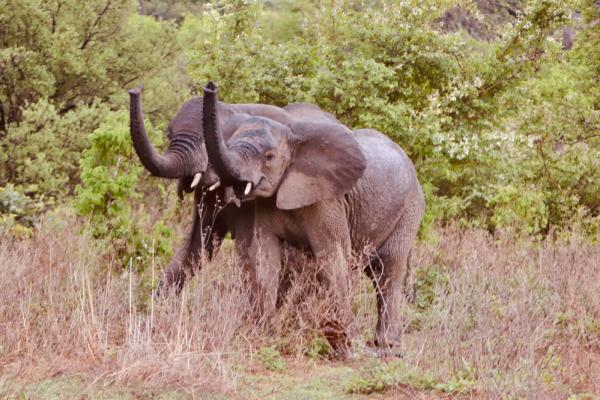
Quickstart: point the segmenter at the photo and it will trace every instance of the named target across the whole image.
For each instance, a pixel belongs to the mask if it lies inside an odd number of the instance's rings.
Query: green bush
[[[254,3],[231,1],[196,20],[203,28],[191,56],[190,74],[200,87],[210,78],[219,82],[222,96],[226,101],[261,102],[282,105],[297,101],[315,102],[353,128],[369,127],[382,131],[402,145],[414,161],[426,194],[428,204],[424,230],[433,223],[457,220],[491,230],[510,229],[523,233],[547,233],[551,229],[568,228],[581,218],[590,233],[600,212],[597,182],[598,139],[592,135],[597,124],[598,106],[594,92],[594,76],[577,47],[567,58],[552,35],[553,31],[567,22],[568,10],[563,2],[545,0],[523,2],[520,15],[509,24],[499,28],[494,42],[479,42],[460,33],[449,35],[435,29],[440,13],[452,4],[436,1],[399,3],[387,0],[374,7],[351,1],[304,10],[300,29],[274,37],[268,19],[274,13]],[[560,154],[553,150],[556,146],[564,148]]]
[[[285,362],[280,353],[273,347],[262,347],[258,352],[257,357],[263,366],[267,369],[274,372],[282,372],[285,368]]]
[[[352,377],[347,383],[346,388],[349,393],[358,393],[363,394],[380,393],[393,388],[407,386],[420,391],[437,391],[449,394],[459,394],[468,392],[475,388],[476,382],[472,377],[473,373],[468,369],[458,371],[455,377],[448,381],[440,381],[426,371],[421,371],[408,367],[401,361],[386,362],[372,361],[363,368],[359,373]]]
[[[184,55],[180,46],[179,33],[174,23],[135,14],[136,4],[128,0],[106,1],[102,0],[80,1],[10,0],[0,4],[0,123],[0,186],[12,185],[41,207],[37,207],[37,215],[57,205],[68,203],[80,181],[80,163],[83,152],[91,146],[90,135],[107,118],[108,112],[128,107],[127,89],[143,82],[146,114],[162,123],[172,116],[183,100],[189,96]],[[101,172],[95,171],[99,180]],[[94,179],[88,176],[88,184]]]
[[[92,145],[88,136],[114,111],[127,109],[126,89],[144,82],[144,104],[147,117],[156,125],[168,121],[182,102],[211,79],[219,83],[221,99],[230,102],[260,102],[282,106],[297,101],[314,102],[354,129],[368,127],[382,131],[402,146],[414,162],[428,203],[421,235],[426,236],[430,225],[458,221],[464,225],[536,235],[579,227],[595,238],[600,231],[600,84],[599,9],[588,1],[522,0],[515,17],[506,16],[501,6],[486,1],[486,30],[494,40],[479,41],[462,32],[444,33],[440,27],[440,15],[458,2],[450,0],[360,2],[255,2],[231,0],[207,4],[189,4],[175,10],[177,21],[137,15],[135,2],[121,0],[109,3],[93,0],[83,6],[75,0],[61,2],[34,0],[22,2],[12,0],[0,6],[0,104],[5,116],[0,136],[0,186],[12,185],[35,202],[65,201],[80,181],[79,164],[83,151]],[[556,38],[561,27],[570,24],[570,9],[580,9],[583,17],[572,50],[565,52]],[[88,167],[87,184],[110,185],[105,172]],[[133,175],[125,175],[113,191],[123,198],[133,185]],[[184,9],[197,12],[180,16]]]
[[[18,238],[25,238],[30,236],[33,232],[34,216],[37,210],[40,205],[33,202],[26,196],[18,191],[10,184],[5,187],[0,187],[0,235],[9,234]]]
[[[89,145],[89,133],[98,126],[106,114],[106,107],[100,104],[84,105],[61,115],[55,106],[47,100],[43,99],[24,108],[21,122],[10,124],[7,134],[1,143],[3,151],[0,155],[0,182],[8,182],[23,187],[24,191],[36,197],[43,195],[58,198],[72,194],[75,186],[79,181],[79,165],[82,153]]]
[[[77,188],[75,207],[80,215],[88,217],[90,221],[90,228],[94,237],[108,240],[125,266],[134,261],[137,266],[146,266],[153,256],[165,258],[171,255],[170,244],[173,234],[160,220],[154,226],[153,231],[147,232],[148,221],[142,210],[136,211],[131,205],[140,201],[143,190],[140,177],[144,170],[134,152],[129,131],[129,115],[125,112],[109,113],[105,121],[90,136],[91,147],[84,151],[81,163],[81,184]],[[147,120],[146,127],[151,138],[158,144],[161,136]]]

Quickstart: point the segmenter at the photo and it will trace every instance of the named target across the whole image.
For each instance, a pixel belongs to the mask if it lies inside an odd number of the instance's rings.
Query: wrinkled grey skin
[[[370,263],[365,270],[375,283],[378,306],[378,321],[376,331],[376,344],[387,347],[396,344],[400,331],[400,308],[410,284],[409,254],[424,212],[424,197],[412,163],[399,146],[377,131],[365,129],[353,132],[310,105],[291,105],[284,108],[293,118],[292,123],[285,125],[267,118],[236,115],[220,125],[216,111],[216,87],[210,82],[205,89],[203,121],[207,152],[210,160],[220,178],[232,186],[239,198],[254,198],[254,226],[252,236],[243,240],[250,246],[239,249],[251,279],[255,298],[263,315],[269,315],[275,309],[281,263],[281,242],[285,241],[301,248],[308,248],[324,264],[324,279],[334,293],[334,306],[338,308],[343,324],[351,319],[348,279],[348,259],[353,252],[360,254],[367,248],[371,249]],[[225,126],[234,133],[227,140],[220,126]],[[245,197],[244,191],[249,181],[252,189]]]
[[[170,144],[164,154],[159,154],[149,140],[144,127],[140,88],[129,90],[130,98],[130,131],[135,150],[145,168],[154,176],[179,180],[177,192],[181,199],[183,192],[194,192],[194,206],[192,227],[181,248],[172,259],[166,269],[159,285],[159,292],[173,288],[177,293],[181,290],[187,278],[192,275],[196,266],[200,266],[202,249],[206,250],[207,257],[211,258],[215,248],[227,232],[231,232],[234,238],[238,236],[243,238],[249,235],[239,234],[240,230],[251,230],[253,211],[251,204],[242,204],[232,195],[232,191],[224,186],[211,192],[205,189],[217,182],[218,178],[208,163],[202,128],[202,120],[203,98],[195,98],[185,103],[168,125],[167,132]],[[261,115],[282,123],[290,123],[290,116],[279,107],[257,104],[227,104],[218,102],[217,107],[220,120],[226,122],[231,116],[241,114],[250,115]],[[202,179],[195,189],[190,188],[194,175],[198,172],[202,173]],[[223,135],[228,138],[233,132],[224,128]]]

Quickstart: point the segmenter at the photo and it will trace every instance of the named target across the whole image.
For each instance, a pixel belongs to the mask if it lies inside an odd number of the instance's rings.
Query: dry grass
[[[511,236],[492,239],[487,233],[449,229],[441,233],[437,246],[419,246],[416,264],[438,272],[442,282],[435,286],[433,303],[420,314],[408,319],[407,323],[418,321],[422,329],[406,336],[406,363],[428,371],[442,380],[463,377],[474,381],[480,396],[495,398],[505,397],[536,398],[563,398],[580,393],[600,393],[600,246],[590,243],[575,235],[559,243],[550,241],[538,242],[527,239],[516,240]]]
[[[116,268],[117,262],[101,256],[95,242],[77,233],[76,223],[58,232],[41,230],[31,239],[22,242],[0,237],[0,364],[3,376],[12,376],[20,382],[33,382],[56,376],[80,376],[90,383],[139,384],[159,388],[182,388],[190,393],[223,392],[235,395],[248,365],[256,365],[256,351],[265,346],[273,346],[302,364],[319,334],[318,327],[329,306],[316,280],[316,268],[296,254],[292,288],[271,327],[257,327],[248,316],[248,299],[239,270],[234,266],[232,250],[226,249],[187,286],[182,296],[157,300],[141,289],[140,280],[157,278],[159,266],[150,265],[144,274],[135,273],[136,266],[124,272]],[[430,398],[447,392],[481,398],[519,397],[532,398],[564,398],[577,393],[600,393],[600,248],[574,235],[566,242],[515,240],[512,236],[492,238],[487,233],[449,228],[440,231],[438,244],[419,244],[412,261],[419,269],[417,305],[406,307],[406,326],[403,343],[403,380],[391,376],[382,387],[412,397]],[[373,294],[368,282],[357,269],[353,275],[356,319],[351,329],[356,333],[355,348],[360,348],[371,336],[375,321]],[[367,377],[372,376],[372,362],[361,358],[348,364]]]
[[[30,241],[14,242],[4,239],[0,245],[0,336],[2,351],[0,362],[5,373],[17,373],[21,379],[34,380],[60,375],[84,374],[90,378],[119,383],[142,381],[153,387],[183,387],[192,392],[198,389],[226,390],[231,388],[235,372],[224,362],[235,349],[230,343],[242,322],[247,298],[235,270],[230,268],[232,255],[224,251],[217,262],[227,267],[220,271],[208,268],[178,297],[172,296],[158,300],[146,293],[139,293],[141,275],[134,273],[135,266],[124,272],[116,269],[119,262],[96,257],[100,252],[90,240],[71,231],[49,232],[41,231]],[[145,275],[159,276],[153,265]]]

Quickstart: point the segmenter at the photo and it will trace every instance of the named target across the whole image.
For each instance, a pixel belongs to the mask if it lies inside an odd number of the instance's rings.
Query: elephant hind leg
[[[376,290],[378,310],[378,320],[375,337],[378,346],[389,347],[398,344],[401,330],[401,311],[402,305],[411,300],[413,289],[413,280],[409,262],[409,257],[422,219],[422,208],[409,207],[410,212],[406,212],[399,221],[395,229],[382,246],[377,249],[377,256],[368,268]]]

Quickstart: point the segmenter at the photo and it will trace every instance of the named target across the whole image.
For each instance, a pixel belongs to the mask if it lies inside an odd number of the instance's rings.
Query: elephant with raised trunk
[[[154,176],[179,180],[177,192],[181,199],[183,192],[194,192],[194,207],[192,227],[182,247],[171,260],[164,273],[159,286],[159,293],[169,288],[174,288],[178,293],[182,288],[187,277],[193,274],[195,266],[199,265],[202,249],[206,250],[208,257],[212,257],[215,243],[219,243],[228,231],[235,237],[247,237],[239,232],[251,229],[254,208],[249,204],[240,204],[229,188],[220,185],[218,178],[208,162],[202,127],[203,98],[195,98],[188,101],[183,105],[169,124],[167,130],[169,145],[164,154],[159,154],[150,141],[144,127],[140,88],[129,90],[130,100],[130,132],[135,150],[145,168]],[[291,123],[290,115],[279,107],[259,104],[226,104],[220,102],[215,106],[220,119],[225,124],[233,115],[259,115],[283,123]],[[234,132],[224,127],[222,131],[226,138]]]
[[[288,106],[289,113],[298,115],[289,123],[282,123],[269,118],[239,114],[231,116],[226,122],[221,121],[216,86],[211,82],[204,88],[203,119],[204,133],[209,159],[222,183],[233,188],[236,196],[243,200],[253,199],[253,235],[244,241],[250,245],[240,251],[252,283],[254,296],[263,315],[270,315],[275,309],[281,265],[281,242],[285,241],[301,248],[308,248],[324,265],[324,277],[334,296],[332,304],[338,309],[342,326],[351,319],[348,273],[348,260],[353,252],[362,253],[365,248],[373,249],[366,271],[375,284],[378,308],[378,321],[375,334],[376,344],[387,347],[396,344],[400,333],[400,310],[410,278],[409,256],[424,212],[424,197],[412,163],[401,148],[384,135],[374,130],[364,129],[353,132],[332,118],[322,115],[317,118],[305,104]]]

